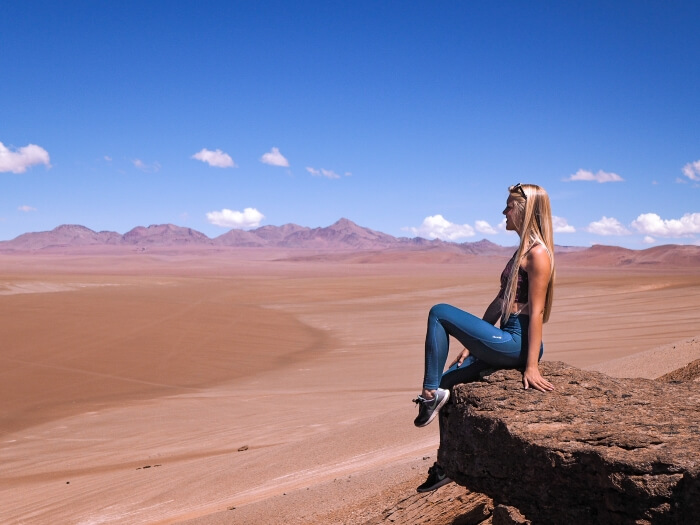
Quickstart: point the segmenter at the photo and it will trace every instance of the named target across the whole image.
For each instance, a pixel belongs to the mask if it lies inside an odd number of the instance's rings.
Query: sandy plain
[[[504,258],[466,256],[446,262],[441,256],[389,255],[369,262],[297,258],[289,261],[288,253],[258,249],[217,252],[1,255],[0,276],[0,524],[84,524],[362,523],[416,488],[434,459],[438,441],[438,425],[416,430],[412,423],[422,374],[422,349],[427,310],[435,303],[447,302],[480,314],[495,294]],[[658,377],[700,357],[700,267],[612,268],[571,263],[559,262],[554,314],[545,329],[545,358],[626,377]]]

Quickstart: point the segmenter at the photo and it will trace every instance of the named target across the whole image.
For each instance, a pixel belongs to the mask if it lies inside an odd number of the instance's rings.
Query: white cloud
[[[254,208],[245,208],[243,212],[226,209],[219,211],[208,212],[206,215],[208,221],[212,224],[223,227],[242,229],[246,228],[257,227],[265,216]]]
[[[691,180],[696,181],[700,181],[700,160],[686,164],[682,169],[683,174]]]
[[[27,205],[23,205],[18,207],[18,210],[24,212],[30,212],[37,211],[37,209],[33,207]]]
[[[630,233],[617,219],[603,216],[601,220],[590,223],[586,230],[588,232],[600,235],[626,235]]]
[[[496,234],[497,232],[487,221],[477,220],[475,223],[475,228],[478,232],[486,234]]]
[[[649,236],[645,236],[642,241],[646,244],[652,244],[656,242],[656,241],[653,237]]]
[[[145,163],[139,159],[134,159],[132,162],[135,167],[147,173],[154,173],[160,171],[161,165],[157,162],[150,164]]]
[[[0,172],[24,173],[28,167],[39,164],[43,164],[50,168],[50,158],[48,152],[38,145],[30,144],[13,151],[8,148],[0,141]]]
[[[192,158],[204,162],[213,167],[226,168],[230,168],[237,167],[231,156],[219,149],[214,151],[204,148],[200,151],[190,157]]]
[[[311,175],[316,176],[325,177],[331,179],[338,179],[342,177],[340,175],[331,170],[327,170],[322,168],[320,169],[316,169],[312,167],[306,167],[306,169]],[[346,172],[345,176],[350,176],[350,173]]]
[[[497,229],[500,231],[508,233],[514,233],[511,231],[506,229],[506,220],[504,217],[498,225],[497,224]]]
[[[553,231],[556,233],[573,233],[577,230],[571,225],[569,225],[567,219],[561,217],[553,216],[552,215]]]
[[[580,169],[574,174],[573,174],[564,181],[595,181],[599,183],[612,182],[620,182],[625,180],[622,177],[615,173],[600,170],[595,174],[590,171]]]
[[[103,158],[105,161],[110,162],[113,160],[112,157],[111,157],[107,155],[106,154]]]
[[[340,178],[340,175],[331,170],[328,170],[321,168],[321,173],[324,177],[332,179],[336,179]]]
[[[471,237],[475,235],[474,229],[469,224],[462,225],[454,224],[446,220],[443,216],[438,214],[433,216],[426,217],[421,226],[417,228],[413,227],[405,228],[409,231],[418,236],[431,239],[440,239],[450,241],[454,241],[461,238]]]
[[[274,166],[285,167],[289,167],[289,163],[287,159],[282,155],[277,147],[273,147],[270,152],[263,154],[260,160],[262,162]]]
[[[688,213],[684,215],[679,219],[664,220],[658,215],[654,213],[640,214],[636,220],[632,222],[631,226],[641,233],[663,237],[679,237],[693,234],[700,233],[700,213]]]

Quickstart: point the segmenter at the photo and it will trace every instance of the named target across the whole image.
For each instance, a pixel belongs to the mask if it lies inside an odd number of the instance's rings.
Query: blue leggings
[[[480,318],[447,304],[439,304],[432,307],[429,314],[425,346],[425,372],[423,384],[424,389],[450,388],[456,384],[469,382],[477,379],[482,371],[488,368],[516,368],[525,365],[527,360],[529,316],[523,315],[511,315],[505,325],[500,329]],[[459,367],[455,364],[443,373],[449,351],[449,336],[453,336],[469,350],[470,354]],[[540,358],[543,352],[543,344],[540,348]]]

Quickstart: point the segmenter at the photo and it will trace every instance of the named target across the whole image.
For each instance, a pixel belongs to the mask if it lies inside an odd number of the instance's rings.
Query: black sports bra
[[[529,291],[528,273],[519,266],[517,276],[517,285],[515,295],[515,302],[518,303],[523,304],[528,303]],[[507,283],[512,267],[515,262],[516,252],[507,264],[502,273],[500,278],[501,282],[501,288],[498,296],[503,298],[505,295]]]

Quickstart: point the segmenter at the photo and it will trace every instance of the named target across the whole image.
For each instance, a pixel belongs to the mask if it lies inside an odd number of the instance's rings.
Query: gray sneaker
[[[443,470],[436,461],[433,466],[429,468],[427,480],[417,488],[417,492],[421,493],[435,490],[447,484],[452,482],[452,480],[446,476]]]
[[[426,399],[419,395],[416,399],[412,400],[419,405],[419,413],[414,422],[415,426],[420,427],[428,425],[435,417],[444,404],[449,400],[450,394],[449,390],[437,388],[434,399]]]

